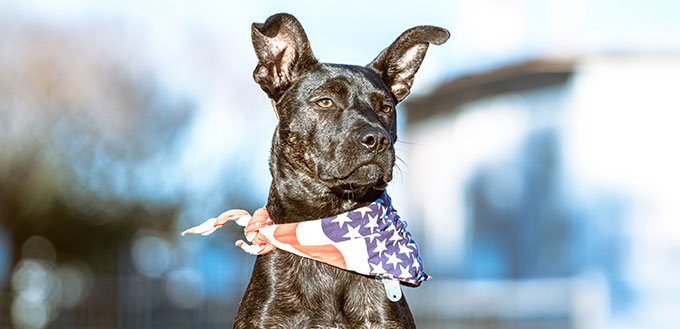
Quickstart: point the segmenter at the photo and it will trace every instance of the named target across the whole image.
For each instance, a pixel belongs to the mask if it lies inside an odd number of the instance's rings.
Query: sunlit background
[[[680,128],[680,2],[607,0],[344,1],[335,3],[304,1],[6,1],[0,1],[0,328],[230,328],[255,259],[232,246],[242,230],[229,226],[209,237],[180,237],[178,232],[232,207],[253,210],[265,203],[269,186],[268,151],[276,120],[267,98],[251,78],[256,62],[250,41],[250,25],[280,11],[294,14],[305,28],[316,56],[322,61],[366,65],[405,29],[422,24],[444,26],[453,34],[446,45],[431,47],[416,78],[412,94],[399,109],[398,169],[389,189],[397,208],[420,244],[427,272],[435,278],[416,289],[404,288],[419,328],[569,328],[678,329],[680,304]]]

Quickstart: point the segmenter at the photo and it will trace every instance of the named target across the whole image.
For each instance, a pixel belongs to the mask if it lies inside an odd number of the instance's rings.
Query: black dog
[[[440,45],[448,39],[449,32],[439,27],[421,26],[409,29],[365,67],[322,63],[315,59],[303,28],[292,15],[278,14],[268,18],[264,24],[254,23],[252,27],[252,40],[259,62],[254,72],[254,78],[272,101],[279,117],[279,124],[273,137],[270,166],[273,179],[266,207],[275,224],[295,222],[324,218],[368,205],[382,194],[391,178],[395,159],[394,144],[396,140],[396,104],[406,97],[430,43]],[[393,303],[388,299],[383,286],[373,278],[342,270],[332,266],[276,249],[257,258],[252,275],[235,320],[234,328],[414,328],[415,324],[405,298]]]

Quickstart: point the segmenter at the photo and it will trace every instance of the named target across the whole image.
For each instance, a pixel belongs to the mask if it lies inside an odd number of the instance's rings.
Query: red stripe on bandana
[[[273,234],[276,239],[281,242],[291,245],[299,245],[296,232],[298,227],[299,223],[289,223],[287,224],[282,224],[277,226]]]

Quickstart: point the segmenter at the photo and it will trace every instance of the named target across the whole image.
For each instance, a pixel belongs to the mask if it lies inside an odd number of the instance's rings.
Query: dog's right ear
[[[309,42],[303,28],[294,16],[284,13],[269,16],[265,23],[252,23],[252,41],[259,62],[253,74],[254,79],[271,99],[276,101],[298,76],[308,67],[317,62],[311,50]]]

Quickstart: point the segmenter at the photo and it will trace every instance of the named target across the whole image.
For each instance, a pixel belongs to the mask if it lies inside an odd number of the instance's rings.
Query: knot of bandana
[[[259,256],[277,248],[347,270],[384,279],[398,280],[416,286],[422,282],[431,279],[423,270],[423,262],[419,255],[417,244],[406,229],[407,223],[401,219],[391,204],[391,198],[384,192],[378,199],[369,205],[334,216],[316,220],[282,224],[273,224],[266,209],[262,208],[254,212],[252,216],[246,210],[230,210],[197,226],[184,231],[181,235],[192,234],[208,235],[232,220],[244,228],[245,237],[251,244],[239,239],[235,244],[247,252]]]

